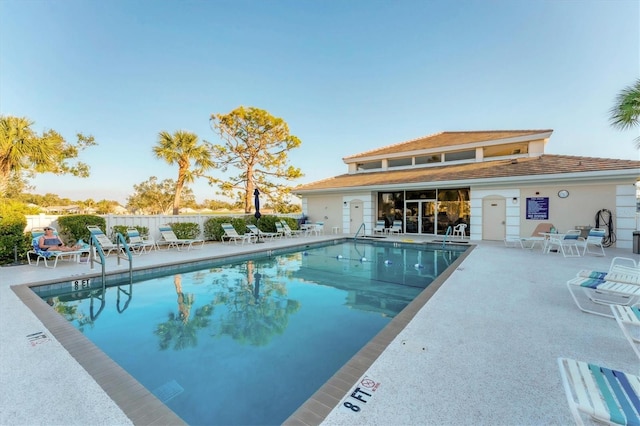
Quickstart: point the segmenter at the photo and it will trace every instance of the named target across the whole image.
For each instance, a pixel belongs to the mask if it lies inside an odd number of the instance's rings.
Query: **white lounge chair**
[[[378,220],[376,223],[375,227],[373,228],[374,236],[376,233],[385,234],[386,232],[386,225],[384,220]]]
[[[567,281],[567,286],[574,301],[581,311],[598,315],[613,318],[608,306],[615,305],[629,306],[637,303],[640,299],[640,285],[636,284],[622,282],[606,281],[600,279],[580,277],[579,276]],[[593,307],[605,305],[608,312],[597,311],[582,305],[577,296],[578,290],[582,290],[584,295],[588,298]]]
[[[179,239],[169,225],[161,225],[159,229],[161,236],[161,240],[156,243],[156,245],[162,244],[163,245],[168,245],[167,250],[174,246],[178,251],[186,246],[188,251],[196,245],[203,246],[205,241],[202,239]]]
[[[557,358],[563,385],[568,403],[576,424],[583,425],[583,416],[604,424],[636,425],[640,423],[640,418],[637,414],[640,410],[640,377],[604,367],[567,358]]]
[[[402,225],[402,221],[400,220],[394,220],[392,226],[389,228],[388,232],[392,234],[395,233],[399,234],[403,233]]]
[[[81,249],[70,251],[42,250],[39,246],[39,240],[42,235],[44,235],[44,228],[34,228],[32,231],[32,249],[27,252],[28,265],[32,265],[33,258],[35,255],[35,266],[39,266],[40,259],[42,260],[46,268],[55,268],[59,260],[78,261],[79,256],[89,253],[89,247],[84,247]],[[54,234],[57,235],[57,232],[54,228]],[[53,260],[53,264],[49,265],[51,260]]]
[[[531,249],[535,248],[535,246],[539,244],[541,248],[545,248],[546,238],[541,234],[550,232],[552,228],[554,228],[553,224],[549,223],[541,223],[536,226],[530,237],[506,237],[504,241],[507,247],[517,247]]]
[[[252,243],[256,237],[252,235],[248,234],[240,235],[235,229],[232,224],[228,223],[222,223],[221,226],[224,232],[224,233],[221,237],[223,244],[226,239],[229,243],[233,241],[237,244],[239,240],[243,245],[245,242]]]
[[[116,252],[124,254],[124,247],[111,241],[98,226],[92,225],[87,225],[87,229],[90,231],[93,241],[97,242],[97,246],[101,249],[105,257],[108,257],[111,252]]]
[[[301,235],[305,232],[301,230],[294,230],[289,226],[287,222],[283,221],[281,221],[282,226],[284,230],[286,236],[296,237]]]
[[[265,232],[261,230],[255,225],[251,224],[247,224],[247,227],[250,232],[248,233],[256,238],[260,237],[264,239],[271,239],[282,236],[280,235],[282,234],[275,232],[276,233],[270,232]]]
[[[631,345],[637,357],[640,358],[640,308],[637,306],[628,306],[612,305],[611,308],[613,315],[622,331],[625,337]]]
[[[588,270],[590,269],[580,270],[576,276],[579,277],[598,279],[604,281],[620,282],[640,285],[640,266],[634,259],[623,257],[615,257],[612,260],[608,271]]]
[[[148,239],[142,237],[139,232],[136,228],[128,228],[126,231],[129,242],[129,246],[132,251],[137,254],[140,255],[144,253],[150,252],[157,247],[155,241]]]

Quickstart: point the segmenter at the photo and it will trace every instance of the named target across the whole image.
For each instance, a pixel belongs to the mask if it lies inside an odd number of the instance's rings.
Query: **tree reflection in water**
[[[167,321],[158,325],[154,333],[160,337],[160,349],[165,350],[172,346],[174,350],[179,350],[197,346],[197,333],[199,329],[205,328],[211,323],[209,318],[213,313],[213,304],[208,304],[196,309],[191,319],[191,309],[195,301],[194,295],[190,293],[185,294],[182,290],[182,276],[178,274],[174,276],[174,285],[177,296],[178,312],[169,312]]]

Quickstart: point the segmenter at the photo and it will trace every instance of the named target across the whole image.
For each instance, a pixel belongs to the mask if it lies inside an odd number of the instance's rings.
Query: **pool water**
[[[378,243],[366,244],[349,242],[270,257],[260,257],[231,264],[218,261],[198,271],[179,272],[146,281],[107,288],[104,295],[101,290],[46,297],[47,301],[108,355],[190,425],[262,425],[281,424],[342,366],[383,328],[462,252]]]

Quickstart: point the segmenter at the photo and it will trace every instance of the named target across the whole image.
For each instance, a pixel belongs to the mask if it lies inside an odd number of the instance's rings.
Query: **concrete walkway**
[[[358,424],[455,425],[572,424],[572,420],[560,382],[556,358],[562,356],[599,363],[629,372],[638,372],[639,362],[614,320],[583,313],[574,305],[565,284],[579,269],[588,268],[606,270],[613,256],[637,258],[630,250],[607,249],[607,257],[564,258],[559,254],[505,247],[500,243],[483,242],[478,245],[370,367],[365,374],[379,384],[373,396],[356,413],[340,403],[322,423],[327,425]],[[86,276],[90,273],[88,265],[61,262],[55,270],[25,265],[0,267],[0,425],[124,425],[133,423],[22,301],[11,287],[31,283],[44,283]],[[294,238],[254,245],[207,244],[203,249],[186,252],[162,251],[135,258],[135,266],[159,265],[295,244],[302,241]],[[119,265],[110,257],[108,271],[127,269],[126,262]],[[306,241],[318,241],[336,236],[309,237]]]

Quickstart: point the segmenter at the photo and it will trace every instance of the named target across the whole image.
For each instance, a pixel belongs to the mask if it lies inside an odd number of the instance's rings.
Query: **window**
[[[394,167],[411,166],[412,164],[412,158],[408,157],[410,158],[393,159],[389,159],[388,162],[388,167]]]
[[[447,153],[445,153],[445,161],[453,161],[466,160],[475,159],[476,150],[471,150],[469,151],[462,151]]]
[[[382,167],[382,161],[373,161],[375,162],[359,163],[357,165],[357,170],[360,171],[377,169],[381,169]]]
[[[441,155],[439,154],[435,154],[435,155],[415,157],[415,164],[418,165],[423,164],[436,163],[441,162]]]

